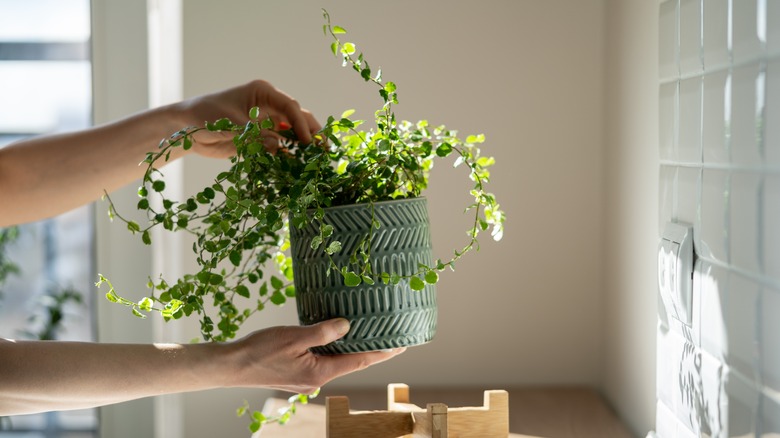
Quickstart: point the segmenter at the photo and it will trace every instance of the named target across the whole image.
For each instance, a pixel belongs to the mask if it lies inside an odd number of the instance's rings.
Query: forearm
[[[134,115],[116,122],[77,132],[35,138],[16,143],[0,150],[0,226],[22,223],[56,215],[99,198],[105,191],[110,192],[127,184],[143,175],[145,167],[139,165],[148,152],[155,150],[160,141],[190,122],[176,106],[168,106]]]
[[[316,356],[309,349],[314,346],[325,345],[344,336],[349,331],[349,323],[341,318],[307,326],[275,327],[257,331],[240,340],[228,343],[144,345],[132,344],[106,344],[41,341],[16,342],[0,339],[0,416],[18,414],[93,407],[151,396],[224,387],[263,387],[295,392],[310,393],[336,377],[368,367],[402,353],[404,349],[330,356]]]
[[[236,353],[229,344],[208,344],[166,345],[110,344],[33,341],[15,341],[0,340],[0,416],[93,407],[162,394],[194,391],[232,385]]]

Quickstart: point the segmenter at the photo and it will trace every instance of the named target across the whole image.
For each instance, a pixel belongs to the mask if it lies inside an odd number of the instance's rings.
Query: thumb
[[[303,341],[308,343],[309,347],[321,346],[337,340],[347,334],[350,328],[350,324],[348,320],[343,318],[337,318],[318,323],[310,326],[303,327],[306,333],[303,337]]]

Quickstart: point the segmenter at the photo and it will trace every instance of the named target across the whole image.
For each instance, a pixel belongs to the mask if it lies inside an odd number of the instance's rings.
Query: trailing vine
[[[372,123],[353,118],[354,110],[347,110],[338,117],[330,116],[311,144],[302,144],[288,126],[278,126],[269,118],[260,118],[261,108],[251,108],[248,123],[240,124],[225,118],[200,126],[186,127],[160,142],[156,150],[148,153],[136,208],[145,214],[147,221],[142,224],[123,217],[107,194],[110,218],[120,220],[147,245],[152,244],[152,228],[191,233],[195,238],[192,248],[199,270],[170,282],[162,278],[148,280],[152,293],[137,300],[122,297],[102,274],[96,284],[108,286],[107,299],[128,307],[138,317],[157,311],[166,320],[198,315],[204,341],[225,341],[235,338],[241,326],[256,313],[271,305],[282,305],[295,295],[292,260],[286,253],[290,245],[289,229],[314,224],[320,232],[311,244],[313,250],[323,251],[330,259],[329,275],[340,275],[347,286],[379,282],[392,285],[407,281],[413,291],[437,282],[441,271],[455,268],[455,262],[472,250],[478,249],[478,235],[490,229],[493,239],[501,239],[505,217],[494,195],[485,190],[495,159],[481,155],[482,134],[463,136],[443,125],[431,126],[425,119],[414,123],[396,120],[393,106],[399,103],[396,83],[383,80],[380,68],[374,72],[353,42],[341,41],[347,30],[332,24],[328,12],[323,10],[323,33],[331,38],[330,51],[363,80],[376,88],[381,101]],[[469,192],[474,201],[464,209],[474,215],[465,244],[452,252],[452,256],[428,266],[421,263],[413,274],[404,276],[391,272],[374,272],[369,262],[371,234],[362,241],[346,266],[338,266],[330,256],[341,251],[342,243],[333,238],[333,227],[323,221],[326,207],[363,203],[372,206],[371,224],[377,229],[382,226],[373,213],[374,202],[419,197],[427,187],[434,161],[454,155],[454,166],[463,168],[473,185]],[[177,147],[188,151],[196,141],[194,135],[201,131],[230,132],[236,149],[229,169],[216,175],[210,184],[183,200],[167,197],[165,177],[160,169]],[[271,151],[264,147],[269,136],[282,138],[279,150]],[[275,265],[276,272],[269,275],[267,265]]]

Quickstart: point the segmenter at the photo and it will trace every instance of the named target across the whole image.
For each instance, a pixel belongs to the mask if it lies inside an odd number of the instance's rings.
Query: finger
[[[285,113],[291,121],[292,127],[299,141],[305,144],[311,143],[312,139],[312,129],[309,125],[309,121],[300,107],[297,102],[293,100],[285,107]]]
[[[318,366],[323,370],[324,375],[328,376],[328,380],[347,374],[364,369],[368,367],[391,359],[401,354],[406,351],[406,347],[394,349],[387,351],[380,351],[361,353],[326,356],[318,356]]]
[[[299,340],[307,348],[325,345],[342,338],[349,330],[350,326],[349,321],[343,318],[337,318],[318,323],[313,325],[301,327],[302,332],[299,336]]]
[[[309,128],[309,133],[314,134],[318,132],[322,129],[322,125],[317,121],[313,114],[309,111],[304,109],[302,111],[307,121]]]
[[[307,117],[308,111],[302,109],[299,103],[293,98],[275,87],[271,87],[268,91],[267,98],[270,107],[275,109],[283,114],[290,123],[299,140],[304,143],[310,143],[312,138],[312,133],[319,130],[319,125],[310,113]]]

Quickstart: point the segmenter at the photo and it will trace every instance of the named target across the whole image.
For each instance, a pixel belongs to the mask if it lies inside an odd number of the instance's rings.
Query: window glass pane
[[[0,0],[0,41],[39,42],[82,42],[88,40],[90,33],[90,5],[89,0]]]
[[[91,94],[91,69],[89,61],[60,61],[52,62],[30,61],[0,61],[0,133],[35,134],[66,130],[80,129],[89,125],[91,114],[90,108]]]

